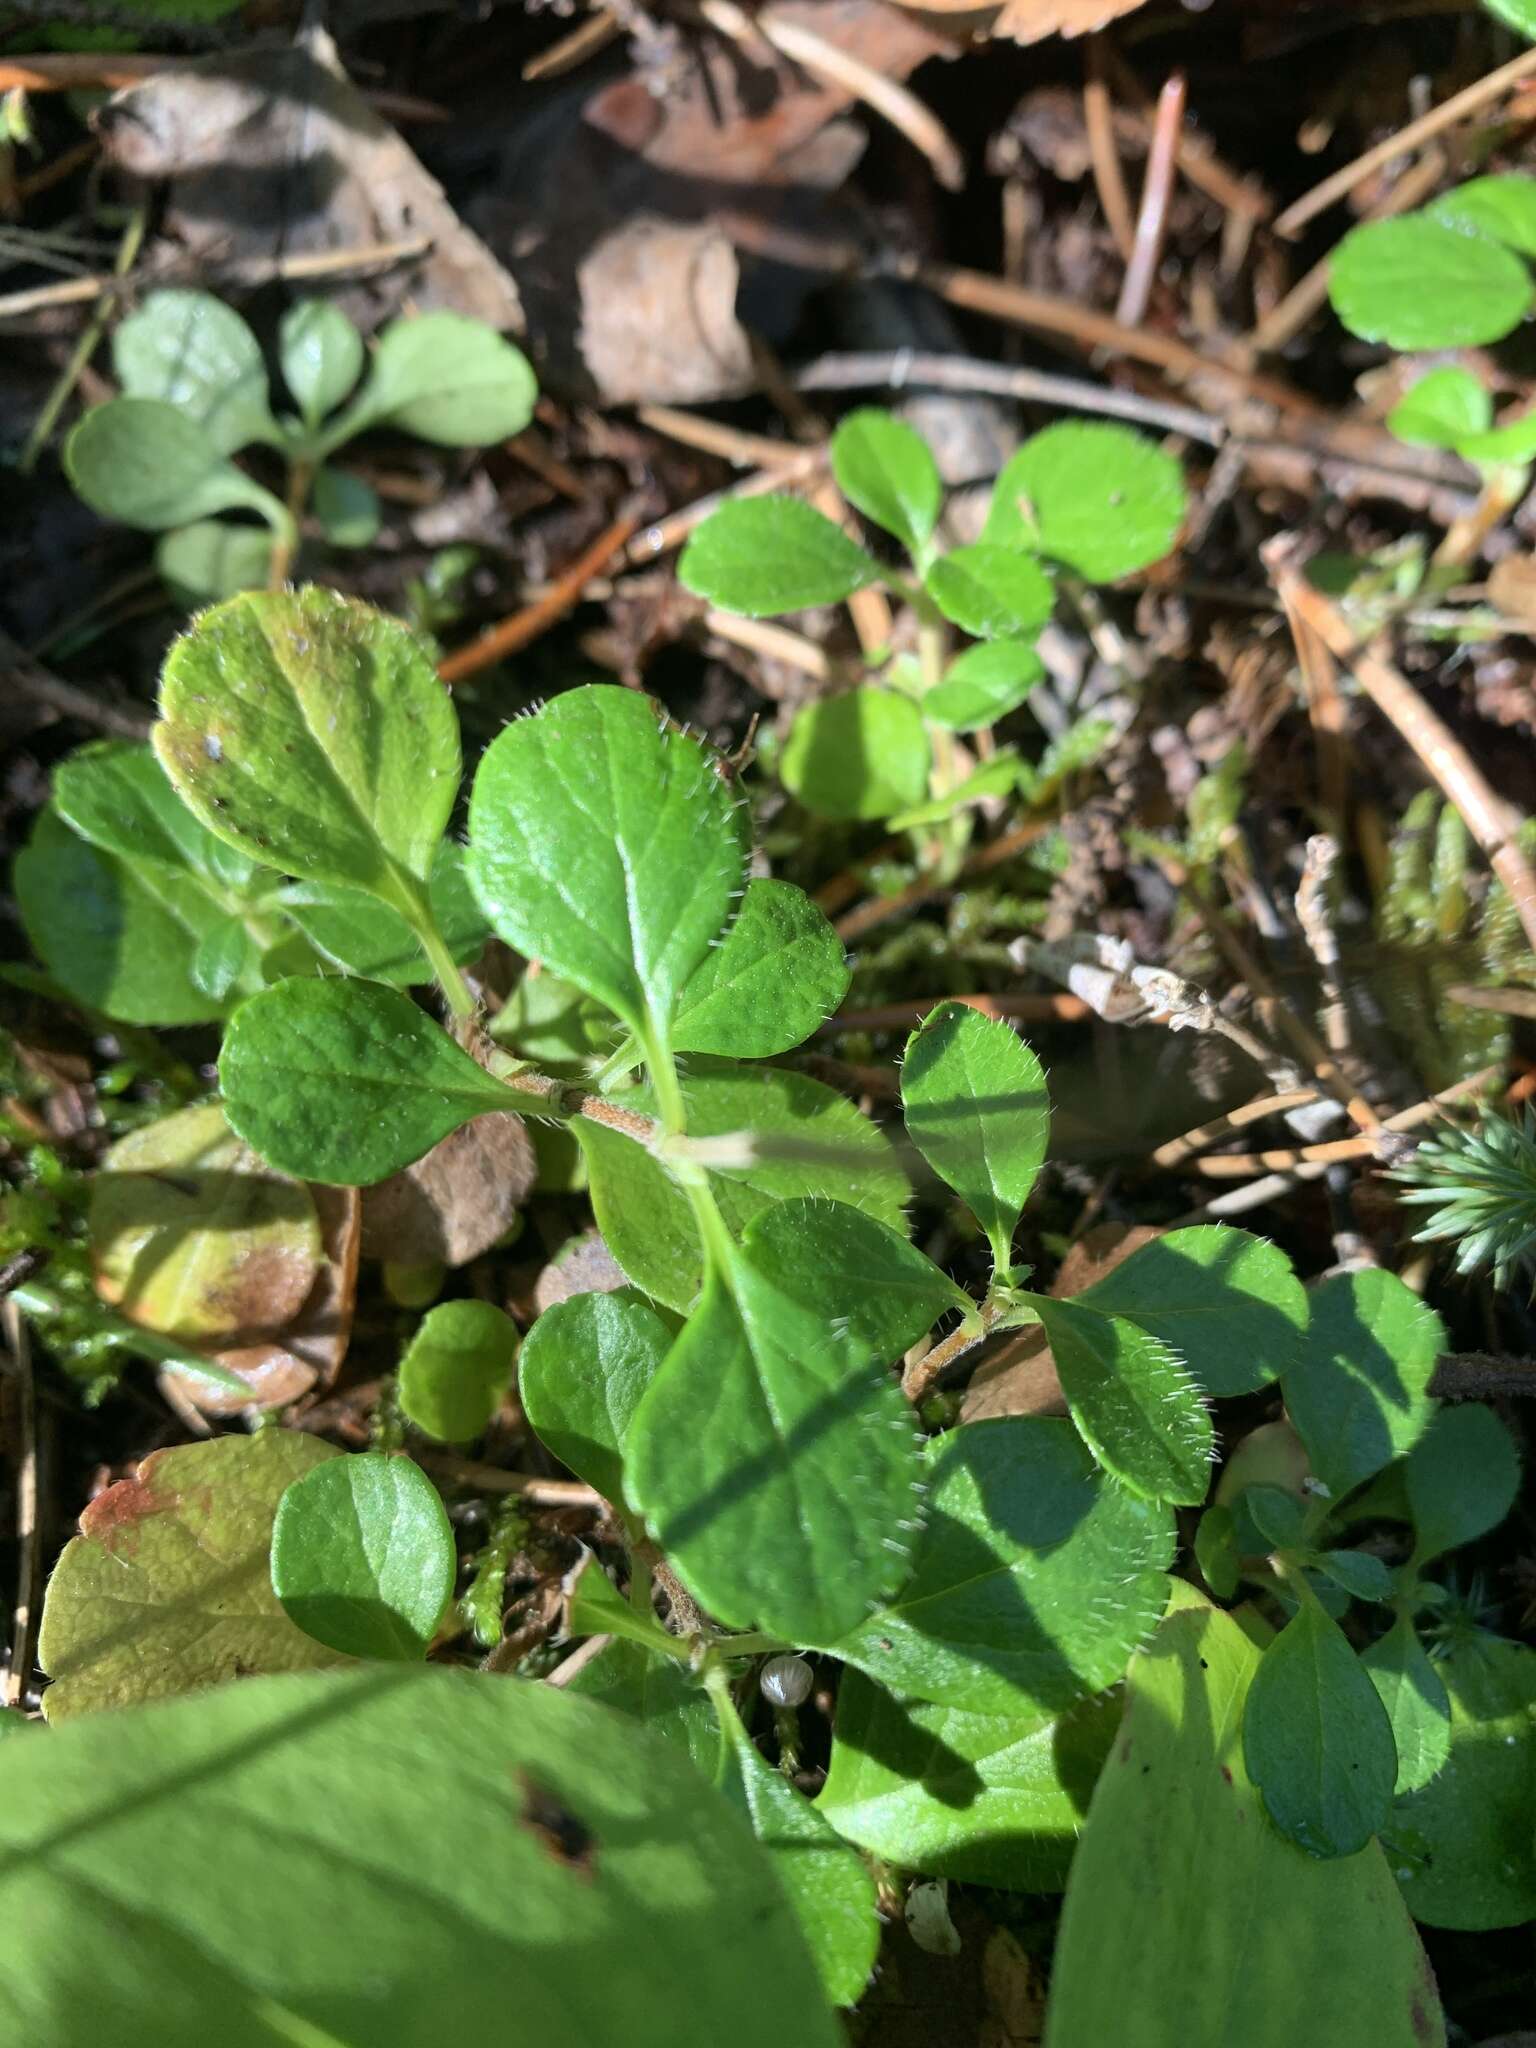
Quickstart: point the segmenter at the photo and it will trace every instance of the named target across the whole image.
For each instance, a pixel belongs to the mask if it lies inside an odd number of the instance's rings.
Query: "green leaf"
[[[1306,1520],[1306,1510],[1301,1500],[1277,1485],[1254,1484],[1245,1488],[1241,1495],[1241,1505],[1257,1533],[1266,1544],[1281,1549],[1295,1548],[1303,1542]]]
[[[893,1695],[850,1668],[839,1687],[834,1738],[827,1780],[816,1804],[841,1835],[890,1864],[936,1877],[1025,1892],[1055,1891],[1063,1886],[1093,1785],[1119,1721],[1119,1698],[1102,1695],[1059,1717],[1025,1714],[986,1716]]]
[[[165,533],[155,547],[155,566],[175,597],[189,608],[220,601],[244,591],[265,589],[269,582],[274,535],[269,528],[231,524],[218,519],[199,520]]]
[[[1322,1858],[1351,1856],[1387,1825],[1397,1767],[1391,1723],[1377,1691],[1339,1626],[1309,1598],[1266,1650],[1251,1684],[1243,1720],[1244,1762],[1276,1826],[1310,1854]]]
[[[527,1421],[550,1454],[619,1507],[626,1504],[623,1469],[626,1441],[634,1414],[674,1340],[674,1331],[648,1303],[628,1289],[613,1292],[578,1294],[543,1311],[526,1337],[519,1362],[519,1387]]]
[[[1482,0],[1483,7],[1498,20],[1529,40],[1536,41],[1536,0]]]
[[[400,624],[362,604],[321,589],[241,595],[203,614],[169,652],[163,672],[155,750],[181,797],[211,831],[251,856],[306,879],[364,888],[406,912],[417,908],[457,792],[461,765],[456,714],[421,644]]]
[[[643,1613],[629,1602],[610,1581],[596,1557],[588,1552],[568,1583],[566,1598],[566,1629],[572,1638],[609,1634],[642,1647],[648,1654],[689,1662],[689,1650],[683,1642],[668,1633],[649,1611]]]
[[[365,548],[372,544],[380,529],[382,517],[379,499],[370,485],[349,473],[324,465],[315,476],[312,497],[313,510],[327,541],[333,546],[341,548]]]
[[[1390,1604],[1396,1592],[1397,1575],[1384,1561],[1369,1553],[1344,1549],[1329,1549],[1319,1552],[1314,1561],[1316,1571],[1355,1599],[1376,1604]]]
[[[1410,444],[1457,449],[1466,435],[1482,433],[1491,425],[1493,414],[1492,398],[1482,382],[1470,372],[1451,365],[1433,369],[1416,381],[1387,417],[1387,427],[1400,439]]]
[[[1233,1227],[1214,1225],[1174,1230],[1143,1246],[1077,1298],[1080,1305],[1130,1320],[1177,1352],[1209,1397],[1221,1398],[1257,1391],[1288,1371],[1300,1352],[1309,1317],[1308,1298],[1286,1255],[1270,1243]]]
[[[747,1816],[760,1843],[767,1849],[794,1908],[829,1999],[843,2008],[856,2005],[867,1987],[881,1939],[875,1884],[858,1855],[842,1841],[819,1809],[760,1756],[733,1708],[723,1716],[724,1748],[717,1782],[728,1803]]]
[[[676,1051],[761,1059],[786,1051],[804,1041],[840,1004],[851,980],[841,943],[826,917],[800,888],[781,881],[755,879],[749,882],[738,915],[723,939],[714,945],[680,991],[671,1040]]]
[[[920,703],[925,718],[954,731],[969,732],[996,722],[1021,705],[1045,673],[1045,666],[1033,644],[1004,639],[965,649],[950,664],[941,682],[925,693]]]
[[[1536,456],[1536,411],[1528,410],[1510,417],[1487,432],[1468,434],[1457,444],[1457,451],[1468,461],[1485,467],[1503,464],[1524,464]]]
[[[1391,1851],[1409,1911],[1427,1926],[1473,1931],[1519,1926],[1536,1917],[1536,1650],[1464,1629],[1435,1667],[1450,1700],[1450,1756],[1434,1780],[1396,1803],[1390,1827]]]
[[[489,1302],[467,1298],[440,1303],[425,1314],[400,1361],[398,1382],[399,1402],[406,1419],[435,1439],[449,1443],[470,1442],[483,1434],[511,1382],[518,1345],[517,1328],[503,1311]]]
[[[406,1457],[368,1451],[331,1460],[292,1482],[281,1498],[272,1530],[271,1569],[272,1587],[289,1618],[315,1640],[347,1655],[401,1661],[424,1658],[453,1589],[456,1561],[453,1532],[437,1489],[419,1466]]]
[[[208,292],[165,288],[148,294],[139,308],[120,323],[113,338],[113,365],[124,397],[165,401],[201,426],[219,455],[230,455],[254,441],[281,445],[282,436],[271,414],[266,369],[257,339],[241,315]]]
[[[748,616],[761,617],[841,602],[854,592],[882,578],[879,564],[832,522],[797,497],[764,495],[726,502],[699,526],[682,553],[677,572],[683,587],[711,603]]]
[[[437,444],[454,447],[486,447],[520,434],[530,421],[537,396],[536,378],[524,354],[485,323],[450,311],[437,311],[395,321],[379,339],[364,387],[346,412],[333,423],[321,442],[326,454],[364,430],[388,426]]]
[[[728,1626],[760,1626],[799,1644],[836,1640],[900,1583],[909,1563],[907,1531],[915,1526],[919,1466],[910,1412],[887,1368],[953,1300],[954,1285],[895,1233],[841,1203],[786,1202],[754,1217],[727,1280],[716,1272],[633,1417],[628,1442],[627,1483],[668,1559],[700,1602]]]
[[[223,1007],[192,979],[192,965],[203,939],[223,915],[194,881],[105,853],[71,831],[50,805],[38,813],[29,842],[15,860],[12,878],[18,906],[32,947],[57,982],[78,1002],[124,1023],[158,1026],[198,1024],[223,1015]]]
[[[834,696],[813,700],[798,711],[780,757],[779,772],[786,788],[816,815],[839,820],[879,820],[916,805],[927,793],[932,754],[921,711],[910,699],[885,690],[863,687]]]
[[[1014,749],[1004,748],[942,794],[901,813],[893,814],[887,822],[892,833],[945,821],[986,798],[1009,796],[1018,786],[1021,764]]]
[[[1054,588],[1047,574],[1033,557],[999,545],[983,543],[956,548],[933,562],[924,578],[926,590],[947,619],[981,640],[994,640],[1033,634],[1049,620],[1054,603]]]
[[[1447,1344],[1442,1322],[1399,1278],[1379,1268],[1331,1276],[1310,1291],[1311,1317],[1305,1344],[1283,1379],[1287,1413],[1308,1449],[1313,1473],[1337,1500],[1410,1449],[1428,1426],[1437,1406],[1427,1391],[1436,1363]]]
[[[1135,2048],[1229,2048],[1240,2033],[1245,2048],[1294,2048],[1299,2041],[1391,2048],[1444,2048],[1445,2036],[1427,1963],[1379,1845],[1371,1844],[1352,1858],[1321,1861],[1306,1855],[1267,1824],[1244,1767],[1239,1728],[1259,1651],[1236,1618],[1202,1606],[1173,1612],[1132,1666],[1120,1738],[1098,1780],[1070,1878],[1055,1950],[1045,2048],[1091,2048],[1134,2039]]]
[[[1208,1490],[1214,1438],[1211,1420],[1196,1383],[1173,1350],[1135,1323],[1073,1303],[1031,1294],[1028,1303],[1045,1329],[1072,1420],[1099,1462],[1135,1492],[1148,1498],[1195,1506],[1204,1501]]]
[[[68,436],[64,454],[65,470],[76,493],[101,516],[142,530],[158,532],[235,508],[255,509],[274,527],[283,524],[282,506],[224,455],[210,434],[195,418],[163,400],[119,397],[88,411]]]
[[[520,1057],[544,1069],[552,1068],[577,1075],[591,1072],[590,1060],[613,1052],[622,1036],[616,1021],[602,1005],[556,975],[526,971],[489,1027],[494,1042],[514,1049]]]
[[[1398,1797],[1423,1788],[1440,1772],[1450,1754],[1451,1710],[1445,1687],[1420,1640],[1410,1615],[1401,1614],[1388,1632],[1364,1651],[1361,1661],[1382,1701],[1391,1724],[1397,1760],[1395,1792]]]
[[[344,401],[361,375],[364,359],[363,341],[355,325],[339,307],[324,299],[310,299],[289,307],[279,326],[279,357],[284,380],[307,425],[313,430],[327,414]]]
[[[1174,1544],[1173,1516],[1101,1478],[1065,1420],[1007,1417],[969,1424],[931,1441],[927,1449],[928,1515],[912,1572],[896,1596],[837,1639],[805,1637],[901,1693],[985,1715],[1032,1715],[1064,1708],[1115,1680],[1163,1613]]]
[[[300,1671],[331,1664],[335,1658],[287,1619],[271,1589],[268,1554],[278,1501],[292,1480],[340,1455],[316,1437],[270,1428],[254,1436],[228,1436],[150,1454],[133,1473],[96,1496],[81,1516],[80,1533],[66,1545],[49,1581],[39,1641],[39,1661],[53,1680],[43,1697],[49,1722],[213,1686],[255,1673]]]
[[[1536,256],[1536,179],[1516,173],[1477,177],[1433,199],[1424,209],[1425,216],[1467,234],[1484,237],[1526,256]]]
[[[362,891],[328,883],[299,882],[282,889],[276,899],[317,951],[352,975],[403,987],[430,983],[435,973],[409,923],[388,905]],[[489,926],[467,880],[464,851],[452,839],[444,839],[433,856],[427,896],[432,919],[452,960],[460,966],[477,958],[489,937]]]
[[[1011,1240],[1043,1162],[1049,1138],[1050,1116],[1044,1074],[1034,1053],[1005,1022],[988,1018],[967,1005],[953,1003],[936,1007],[907,1042],[901,1077],[903,1113],[909,1135],[931,1167],[967,1204],[990,1241],[995,1267],[1005,1278],[1011,1270]]]
[[[1216,1600],[1229,1601],[1235,1598],[1241,1579],[1241,1552],[1237,1539],[1233,1513],[1227,1506],[1218,1504],[1206,1509],[1199,1520],[1194,1539],[1194,1555],[1201,1574]]]
[[[129,1132],[110,1147],[90,1183],[89,1232],[96,1290],[132,1321],[192,1345],[214,1338],[236,1340],[246,1333],[281,1329],[300,1311],[320,1271],[323,1255],[321,1229],[313,1197],[302,1182],[277,1175],[230,1131],[220,1106],[188,1107]]]
[[[530,1099],[492,1078],[404,994],[375,983],[294,978],[251,997],[235,1012],[225,1036],[218,1073],[230,1124],[272,1164],[321,1183],[369,1186],[419,1159],[438,1141],[478,1114],[528,1109]]]
[[[682,733],[660,727],[648,700],[615,686],[587,686],[562,695],[537,715],[507,726],[488,749],[477,772],[470,808],[469,876],[487,915],[501,938],[610,1007],[643,1043],[657,1036],[665,1044],[678,998],[727,922],[743,880],[744,854],[734,799],[704,747]]]
[[[1188,504],[1179,464],[1152,441],[1126,427],[1106,422],[1061,422],[1033,435],[1005,466],[999,476],[982,538],[988,544],[1034,550],[1066,565],[1091,582],[1109,582],[1162,559],[1173,548]]]
[[[0,1811],[8,1921],[25,1912],[29,1940],[0,1990],[0,2027],[8,2038],[62,2048],[100,2048],[105,2014],[115,2048],[191,2048],[208,2040],[211,2014],[226,2047],[416,2048],[441,2036],[447,2014],[466,2040],[511,2048],[563,2048],[620,2040],[626,2048],[677,2048],[680,2009],[699,2038],[743,2048],[836,2048],[838,2036],[787,1898],[747,1828],[681,1756],[621,1718],[560,1690],[472,1672],[399,1667],[238,1684],[207,1697],[61,1729],[40,1745],[8,1744]]]
[[[751,1133],[760,1155],[747,1167],[708,1167],[709,1184],[731,1233],[739,1238],[752,1218],[775,1203],[806,1196],[830,1196],[901,1230],[910,1189],[884,1133],[843,1096],[807,1075],[784,1069],[710,1067],[700,1062],[683,1080],[689,1135],[697,1139]],[[703,1258],[691,1209],[683,1192],[653,1155],[631,1139],[596,1123],[580,1119],[574,1127],[590,1170],[593,1205],[600,1231],[632,1283],[668,1307],[686,1313],[703,1283]],[[652,1116],[656,1105],[649,1089],[639,1088],[612,1094],[613,1103]]]
[[[189,974],[194,985],[222,1004],[240,981],[249,978],[259,962],[259,949],[243,918],[231,915],[210,926],[199,943],[189,967]]]
[[[1490,1408],[1471,1402],[1439,1409],[1410,1451],[1402,1468],[1408,1504],[1415,1531],[1415,1561],[1420,1565],[1476,1539],[1501,1523],[1519,1497],[1520,1454],[1508,1428]]]
[[[563,1689],[596,1700],[637,1721],[685,1755],[706,1779],[712,1779],[718,1767],[721,1743],[715,1712],[696,1675],[674,1658],[654,1655],[632,1641],[615,1640],[574,1674]]]
[[[246,891],[259,872],[249,859],[208,832],[180,800],[151,749],[144,743],[107,740],[79,748],[55,768],[53,782],[54,807],[76,833],[104,851],[136,864],[146,862],[199,875],[222,890]]]
[[[1501,339],[1521,322],[1536,297],[1526,265],[1506,247],[1420,214],[1358,225],[1337,245],[1330,262],[1329,293],[1342,324],[1359,337],[1403,350],[1483,345]]]
[[[831,439],[830,454],[834,477],[845,498],[866,517],[902,542],[914,557],[921,555],[932,535],[942,503],[943,487],[934,458],[919,433],[883,409],[868,407],[855,410],[842,421]]]

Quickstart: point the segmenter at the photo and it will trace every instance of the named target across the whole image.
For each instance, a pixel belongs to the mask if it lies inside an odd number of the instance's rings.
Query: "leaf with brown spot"
[[[328,1389],[334,1382],[350,1342],[358,1271],[362,1205],[359,1190],[313,1184],[309,1188],[320,1223],[322,1260],[314,1285],[295,1317],[276,1335],[234,1347],[200,1346],[215,1362],[245,1378],[251,1387],[250,1401],[262,1407],[280,1407],[312,1391]],[[186,1378],[181,1389],[203,1413],[214,1416],[235,1415],[246,1403],[215,1385],[196,1383]]]
[[[257,1673],[303,1671],[347,1662],[309,1637],[286,1617],[272,1589],[269,1557],[273,1516],[286,1486],[317,1464],[340,1454],[308,1434],[271,1429],[252,1437],[232,1436],[152,1453],[131,1477],[106,1490],[82,1515],[80,1534],[66,1545],[46,1592],[38,1659],[53,1681],[43,1698],[49,1721],[187,1692]]]

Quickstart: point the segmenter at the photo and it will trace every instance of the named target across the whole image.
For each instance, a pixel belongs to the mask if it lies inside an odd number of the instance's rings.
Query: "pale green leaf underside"
[[[483,1434],[510,1382],[517,1352],[517,1327],[496,1305],[471,1297],[436,1304],[423,1318],[401,1358],[398,1376],[399,1404],[408,1421],[442,1443],[465,1443]]]
[[[1096,2048],[1125,2038],[1128,2014],[1136,2017],[1136,2048],[1229,2048],[1237,1998],[1244,2048],[1296,2048],[1297,2042],[1372,2044],[1372,2048],[1444,2048],[1445,2036],[1426,1963],[1384,1853],[1374,1844],[1348,1859],[1321,1861],[1304,1854],[1269,1825],[1244,1768],[1240,1732],[1245,1698],[1260,1652],[1235,1618],[1204,1607],[1172,1613],[1131,1669],[1123,1729],[1095,1790],[1070,1880],[1055,1955],[1046,2048]]]

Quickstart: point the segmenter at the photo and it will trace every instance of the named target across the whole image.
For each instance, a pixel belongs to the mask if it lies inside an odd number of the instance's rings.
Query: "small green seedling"
[[[298,545],[298,522],[311,508],[328,543],[337,548],[366,547],[378,533],[379,506],[372,488],[331,461],[348,442],[373,428],[393,428],[451,448],[488,446],[521,432],[531,414],[537,387],[523,354],[485,324],[445,311],[397,321],[385,330],[369,359],[358,330],[340,309],[320,299],[291,306],[280,325],[277,348],[283,380],[296,411],[275,412],[261,345],[241,315],[215,297],[192,289],[154,291],[115,331],[112,358],[123,395],[91,410],[68,437],[65,468],[78,494],[104,517],[162,535],[155,559],[168,584],[190,601],[205,601],[269,583],[275,563],[285,570]],[[231,458],[253,445],[272,449],[287,469],[281,496],[263,487]],[[214,515],[231,510],[254,511],[266,528],[225,523]]]
[[[1373,1268],[1304,1287],[1279,1248],[1224,1224],[1170,1229],[1067,1299],[1038,1288],[1014,1249],[1047,1156],[1051,1115],[1040,1061],[1006,1024],[943,1002],[912,1033],[900,1071],[903,1136],[991,1251],[986,1283],[967,1289],[909,1238],[907,1178],[887,1135],[854,1105],[780,1059],[840,1001],[847,973],[821,911],[791,884],[749,877],[750,818],[712,753],[630,690],[577,687],[499,733],[475,770],[464,872],[489,927],[605,1021],[603,1070],[574,1081],[536,1067],[514,1028],[487,1044],[430,891],[459,785],[453,706],[395,627],[347,601],[302,591],[235,599],[200,618],[167,659],[155,749],[201,858],[360,895],[401,921],[437,976],[455,1028],[380,978],[287,973],[238,1002],[218,1065],[228,1127],[276,1170],[308,1184],[372,1185],[480,1115],[521,1111],[575,1132],[604,1234],[633,1285],[565,1300],[536,1317],[515,1360],[523,1413],[548,1452],[610,1503],[602,1559],[577,1556],[566,1581],[566,1631],[611,1639],[560,1691],[416,1666],[444,1630],[494,1633],[515,1520],[494,1530],[455,1611],[452,1536],[434,1487],[408,1455],[348,1454],[282,1430],[164,1453],[95,1510],[54,1574],[43,1631],[57,1714],[248,1675],[223,1693],[57,1750],[18,1826],[74,1815],[87,1772],[127,1829],[88,1844],[94,1885],[141,1868],[139,1754],[203,1783],[228,1740],[216,1801],[177,1806],[187,1860],[219,1854],[228,1814],[324,1787],[330,1911],[371,1926],[377,1859],[353,1843],[388,1780],[392,1874],[410,1814],[476,1794],[463,1837],[551,1949],[663,1885],[711,1936],[686,1956],[690,2023],[750,2044],[766,2037],[733,2001],[743,1972],[772,1969],[773,2039],[830,2043],[830,2007],[858,2000],[877,1948],[876,1892],[861,1858],[1028,1892],[1068,1883],[1050,2037],[1055,2048],[1093,2048],[1113,2030],[1091,1960],[1106,1925],[1135,1924],[1132,1999],[1150,2044],[1225,2039],[1233,1968],[1254,1994],[1260,2048],[1293,2042],[1305,2016],[1293,1958],[1315,1937],[1363,1951],[1328,1990],[1335,2038],[1368,2005],[1372,2039],[1399,2048],[1441,2038],[1400,1886],[1432,1924],[1510,1926],[1536,1909],[1528,1651],[1488,1643],[1426,1569],[1504,1518],[1520,1480],[1513,1443],[1490,1410],[1440,1407],[1429,1388],[1445,1331],[1400,1279]],[[423,1320],[400,1368],[404,1419],[449,1439],[485,1428],[509,1383],[516,1334],[498,1309],[449,1301]],[[1030,1326],[1047,1340],[1068,1413],[977,1420],[925,1434],[898,1375],[908,1359],[928,1387],[990,1332]],[[757,1746],[746,1679],[762,1657],[809,1664],[840,1688],[825,1791],[812,1803],[792,1780],[793,1721],[777,1772]],[[438,1853],[430,1928],[389,1969],[398,1997],[362,2029],[388,2048],[420,2038],[395,2011],[439,2012],[447,1982],[506,1976],[476,1945],[435,1947],[457,1896],[458,1849]],[[580,2038],[669,2039],[644,1974],[581,1970]],[[844,483],[914,543],[927,589],[933,494],[924,467],[893,472],[884,425],[882,468]],[[1285,1410],[1245,1438],[1210,1503],[1215,1403],[1267,1394]],[[176,1912],[220,1970],[261,1974],[262,1955],[190,1900]],[[1456,1795],[1496,1778],[1503,1804],[1499,1871]],[[1204,1508],[1193,1556],[1217,1600],[1251,1597],[1229,1617],[1182,1575],[1177,1508]],[[227,1491],[212,1504],[189,1463],[214,1452],[231,1462]],[[353,2027],[330,1993],[283,2026]],[[365,1786],[340,1804],[347,1736],[370,1760]],[[706,1881],[688,1857],[726,1836],[740,1842]],[[1049,464],[1031,472],[1033,533],[1052,504]],[[1012,527],[997,556],[1049,581]],[[218,1609],[219,1572],[251,1594],[232,1623]],[[721,1931],[722,1870],[751,1894]],[[548,1011],[525,1009],[529,1031],[563,1047]],[[1191,1884],[1244,1901],[1238,1927]],[[114,1946],[114,1983],[154,1971]]]
[[[1145,437],[1115,424],[1063,422],[1032,436],[1001,471],[980,541],[946,548],[937,537],[944,490],[932,454],[914,430],[879,409],[850,414],[832,437],[831,464],[842,494],[865,519],[901,544],[910,567],[895,570],[806,503],[783,495],[747,498],[724,505],[702,524],[684,552],[678,572],[684,585],[717,606],[756,618],[842,602],[862,589],[881,584],[911,604],[918,620],[918,662],[889,661],[879,681],[807,704],[793,724],[778,765],[785,786],[812,812],[838,820],[884,819],[897,826],[936,823],[981,800],[1018,789],[1037,801],[1054,767],[1028,764],[1006,749],[974,773],[957,777],[948,764],[949,736],[989,727],[1021,706],[1046,672],[1035,643],[1053,611],[1059,582],[1108,583],[1145,568],[1170,552],[1185,517],[1186,497],[1178,463]]]
[[[1330,262],[1329,291],[1336,313],[1352,334],[1404,351],[1479,346],[1499,341],[1515,330],[1536,302],[1529,261],[1536,257],[1536,178],[1513,173],[1476,178],[1437,198],[1419,212],[1358,226],[1342,239]]]

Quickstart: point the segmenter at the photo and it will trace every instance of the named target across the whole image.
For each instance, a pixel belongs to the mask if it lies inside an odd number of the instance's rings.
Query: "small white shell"
[[[771,1658],[763,1666],[759,1675],[759,1684],[762,1695],[775,1706],[790,1708],[798,1707],[810,1696],[813,1680],[812,1668],[804,1658],[793,1654],[782,1654]]]

